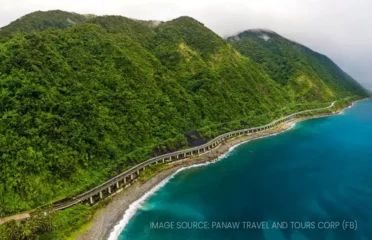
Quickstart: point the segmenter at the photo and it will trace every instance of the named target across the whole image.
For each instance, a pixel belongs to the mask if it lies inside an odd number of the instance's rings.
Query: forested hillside
[[[274,32],[267,30],[256,29],[245,31],[235,36],[228,38],[228,41],[242,54],[250,58],[262,66],[272,79],[289,91],[294,98],[298,100],[305,101],[324,100],[337,97],[343,94],[351,94],[355,92],[362,94],[365,90],[353,79],[349,75],[344,72],[333,62],[329,58],[310,49],[300,44],[288,40]]]
[[[151,156],[187,147],[189,143],[185,135],[201,135],[204,141],[226,131],[263,124],[289,113],[311,107],[328,105],[332,101],[349,96],[364,97],[365,93],[362,88],[327,58],[277,36],[273,36],[267,41],[256,36],[248,37],[230,44],[194,19],[185,17],[159,24],[152,22],[133,20],[118,16],[110,16],[90,18],[72,14],[69,18],[75,24],[59,24],[59,12],[35,13],[39,22],[48,24],[35,24],[30,20],[23,20],[34,15],[26,16],[0,31],[0,119],[0,216],[27,210],[74,195],[100,183]]]

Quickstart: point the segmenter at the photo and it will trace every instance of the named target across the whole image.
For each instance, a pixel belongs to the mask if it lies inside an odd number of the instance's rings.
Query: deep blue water
[[[156,193],[149,198],[130,221],[118,239],[149,240],[238,239],[293,240],[372,239],[372,100],[360,102],[340,115],[306,121],[298,124],[292,129],[278,135],[249,142],[237,147],[219,162],[202,167],[189,169],[178,174]],[[209,229],[194,228],[185,230],[179,228],[182,222],[206,222]],[[216,225],[212,228],[213,222],[229,222],[239,222],[239,229],[216,229]],[[265,222],[269,229],[253,229],[242,222]],[[173,222],[173,229],[151,229],[151,222],[164,224]],[[321,229],[323,225],[334,221],[336,229]],[[350,224],[342,226],[351,220],[358,229],[351,230]],[[271,225],[277,222],[284,222],[282,226],[276,229]],[[297,222],[302,225],[298,230],[290,222]]]

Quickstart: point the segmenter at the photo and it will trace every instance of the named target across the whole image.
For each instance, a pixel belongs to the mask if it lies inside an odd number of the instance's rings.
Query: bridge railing
[[[133,175],[141,170],[154,163],[162,162],[167,162],[172,161],[172,158],[175,158],[175,160],[180,159],[187,157],[187,153],[191,155],[195,152],[198,154],[202,152],[205,152],[217,146],[221,142],[227,139],[240,135],[254,133],[269,129],[279,124],[295,117],[299,115],[307,112],[323,110],[333,107],[334,101],[330,106],[322,108],[307,110],[302,111],[295,113],[289,115],[262,126],[245,129],[235,130],[218,136],[207,143],[199,146],[166,154],[155,157],[147,160],[136,165],[122,173],[99,185],[75,197],[71,200],[67,202],[63,202],[55,205],[52,207],[56,210],[63,209],[74,205],[80,202],[88,199],[96,195],[109,188],[128,177],[133,177]]]

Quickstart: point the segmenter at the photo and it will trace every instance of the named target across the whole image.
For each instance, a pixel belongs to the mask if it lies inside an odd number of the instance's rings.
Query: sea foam
[[[121,233],[129,222],[130,220],[135,214],[143,205],[144,202],[151,196],[164,186],[171,179],[180,172],[188,169],[193,168],[205,166],[215,162],[206,162],[204,163],[196,164],[178,169],[178,170],[168,177],[162,181],[150,190],[143,195],[137,200],[131,204],[130,204],[128,208],[125,212],[122,219],[121,220],[114,228],[109,237],[108,240],[117,240]]]

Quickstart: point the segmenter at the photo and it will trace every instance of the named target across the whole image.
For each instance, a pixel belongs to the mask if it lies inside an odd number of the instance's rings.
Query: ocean
[[[297,124],[291,129],[280,134],[247,142],[234,148],[217,162],[189,168],[179,172],[162,183],[132,206],[126,213],[123,220],[116,228],[110,239],[131,240],[213,240],[225,239],[294,240],[372,239],[372,100],[359,102],[339,115],[305,121]]]

